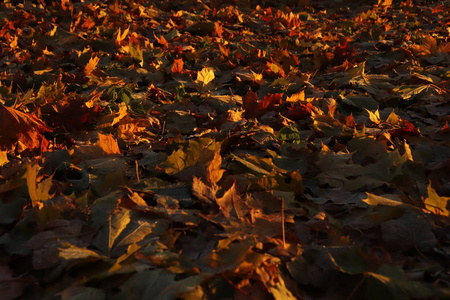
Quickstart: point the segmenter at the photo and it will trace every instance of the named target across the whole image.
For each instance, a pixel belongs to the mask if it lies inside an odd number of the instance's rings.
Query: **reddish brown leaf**
[[[349,127],[353,127],[356,126],[356,123],[353,117],[353,115],[351,112],[350,116],[346,117],[345,120],[345,125]]]
[[[281,104],[283,95],[282,93],[277,93],[275,94],[270,94],[265,96],[261,101],[259,107],[260,110],[270,110],[275,108]]]
[[[248,118],[253,118],[257,116],[259,112],[258,111],[259,104],[258,103],[258,95],[250,90],[243,96],[242,100],[243,102],[243,107],[245,111],[244,117]]]
[[[403,127],[398,129],[396,129],[390,132],[390,135],[393,137],[401,137],[401,138],[405,137],[405,135],[419,136],[421,134],[420,133],[413,124],[405,120],[403,120]]]
[[[9,151],[13,151],[15,150],[20,153],[25,150],[41,152],[47,150],[48,142],[42,134],[43,133],[52,131],[52,129],[34,115],[22,112],[12,108],[0,105],[0,149]]]

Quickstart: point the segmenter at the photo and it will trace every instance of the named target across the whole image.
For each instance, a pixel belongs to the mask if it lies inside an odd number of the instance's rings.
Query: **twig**
[[[139,184],[140,182],[139,171],[139,167],[138,162],[139,161],[135,160],[135,165],[137,180]]]

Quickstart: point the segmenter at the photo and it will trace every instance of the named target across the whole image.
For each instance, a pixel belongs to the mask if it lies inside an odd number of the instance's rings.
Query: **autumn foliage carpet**
[[[450,180],[450,92],[450,1],[306,1],[207,0],[163,1],[118,0],[110,1],[23,1],[2,1],[0,9],[0,299],[188,299],[450,299],[450,225],[449,220]]]

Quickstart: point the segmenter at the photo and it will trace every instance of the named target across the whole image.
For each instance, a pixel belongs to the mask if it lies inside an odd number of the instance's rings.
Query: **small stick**
[[[139,170],[139,166],[137,160],[135,160],[136,175],[137,177],[138,183],[140,183]]]
[[[161,135],[164,136],[165,126],[165,120],[163,123]]]
[[[282,235],[283,243],[283,247],[286,248],[285,233],[285,222],[284,205],[284,197],[282,197],[282,206],[281,210],[282,209],[281,213],[282,223]]]

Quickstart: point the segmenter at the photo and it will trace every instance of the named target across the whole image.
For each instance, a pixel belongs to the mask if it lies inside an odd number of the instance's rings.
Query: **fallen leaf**
[[[50,132],[53,130],[45,124],[45,123],[34,116],[0,104],[0,148],[5,151],[12,152],[16,151],[20,153],[26,150],[33,152],[35,151],[40,152],[46,150],[49,143],[42,133]]]
[[[212,68],[208,68],[206,67],[197,73],[197,76],[196,83],[200,84],[201,87],[203,87],[207,86],[210,82],[214,80],[215,78],[214,70]]]
[[[427,187],[427,189],[428,197],[424,199],[424,202],[426,211],[428,211],[438,215],[449,216],[450,214],[449,210],[447,208],[448,202],[450,199],[450,197],[440,197],[432,187],[430,182]]]

